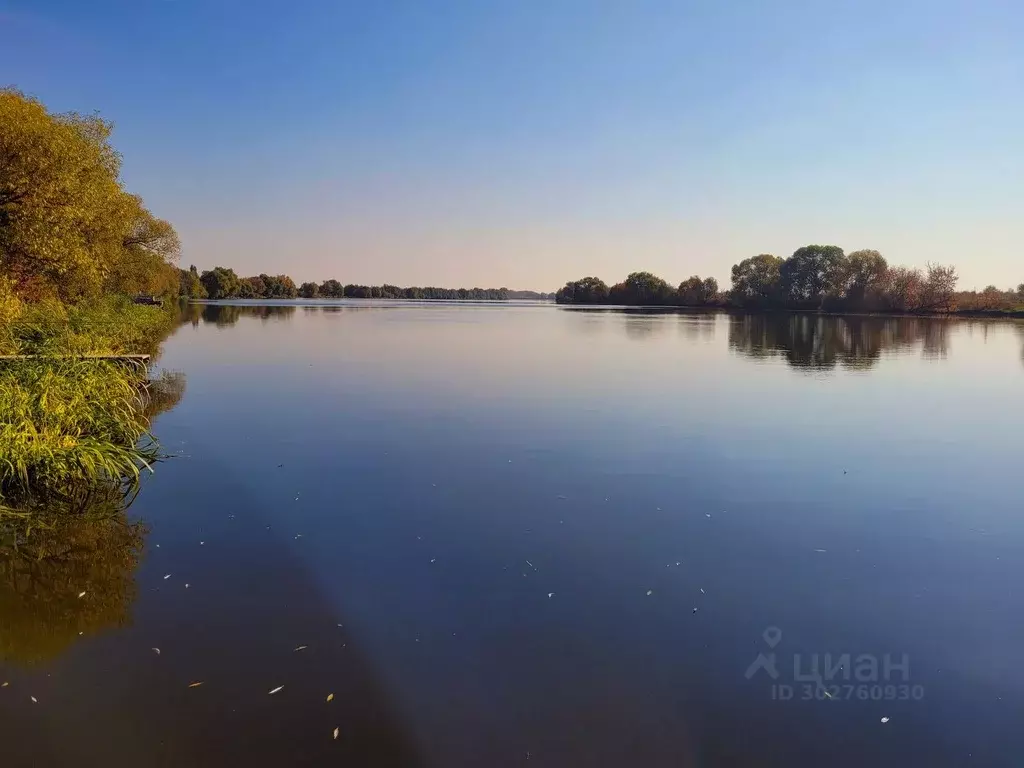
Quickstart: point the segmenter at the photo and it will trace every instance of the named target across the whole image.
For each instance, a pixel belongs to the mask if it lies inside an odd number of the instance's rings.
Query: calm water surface
[[[573,311],[551,306],[313,305],[191,307],[159,363],[185,375],[186,393],[154,426],[170,458],[147,483],[129,514],[149,525],[140,559],[104,533],[111,557],[75,565],[73,539],[59,562],[4,576],[0,589],[0,731],[4,766],[852,766],[1019,766],[1024,749],[1024,492],[1020,446],[1024,427],[1024,325],[999,323]]]

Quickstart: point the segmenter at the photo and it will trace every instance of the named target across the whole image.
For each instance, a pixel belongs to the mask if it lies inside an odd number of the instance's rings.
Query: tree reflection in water
[[[27,497],[13,507],[0,507],[0,662],[35,664],[54,658],[71,646],[76,639],[130,623],[130,607],[136,595],[134,575],[143,549],[145,529],[142,523],[129,521],[127,510],[136,496],[119,477],[106,483],[65,489],[59,496]],[[142,417],[148,422],[177,405],[185,391],[185,379],[181,373],[164,372],[149,383],[142,396]]]
[[[80,635],[92,635],[107,628],[124,626],[128,622],[130,606],[136,595],[134,575],[142,550],[144,530],[141,524],[128,522],[123,498],[112,488],[107,499],[91,499],[81,509],[33,510],[37,523],[29,530],[17,519],[0,524],[0,662],[31,664],[54,658],[69,647]]]
[[[297,305],[265,305],[203,304],[189,303],[181,305],[180,323],[197,327],[200,323],[216,325],[218,327],[229,327],[235,325],[242,317],[259,319],[263,322],[289,320],[296,313]]]
[[[823,316],[784,314],[748,314],[729,316],[729,347],[746,356],[765,359],[782,357],[794,368],[828,370],[840,366],[847,369],[862,370],[874,367],[884,351],[906,350],[919,346],[924,357],[939,358],[947,356],[949,332],[953,321],[944,319],[901,317],[896,318]]]

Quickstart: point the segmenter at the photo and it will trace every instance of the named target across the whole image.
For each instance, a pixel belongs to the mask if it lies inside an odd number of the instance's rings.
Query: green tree
[[[783,259],[770,254],[762,254],[746,259],[733,266],[731,272],[732,283],[731,296],[736,303],[746,306],[765,306],[780,300],[780,276]]]
[[[844,283],[847,273],[847,262],[842,247],[827,245],[808,245],[796,250],[791,257],[784,261],[780,269],[780,279],[783,296],[789,301],[802,305],[811,305],[820,307],[826,297],[842,298],[844,290]]]
[[[212,270],[203,272],[200,279],[210,299],[217,299],[232,298],[238,296],[241,283],[235,272],[231,268],[216,267]]]
[[[712,277],[702,279],[698,276],[692,276],[679,285],[678,292],[680,304],[687,306],[703,306],[708,304],[718,292],[717,280]]]
[[[172,266],[178,251],[178,241],[171,225],[150,215],[139,198],[125,192],[119,179],[121,158],[109,143],[112,125],[98,117],[75,114],[52,114],[38,101],[9,88],[0,90],[0,271],[11,279],[19,296],[33,300],[52,296],[71,301],[100,294],[101,290],[158,292],[174,290],[177,274]]]
[[[847,257],[845,284],[845,291],[849,306],[853,308],[862,308],[876,299],[878,294],[884,287],[888,266],[886,259],[876,250],[865,249],[852,252]]]
[[[321,296],[331,298],[342,298],[344,295],[344,286],[338,281],[334,279],[327,279],[319,286],[319,292]]]
[[[179,295],[185,297],[192,299],[202,299],[208,296],[206,289],[202,283],[195,265],[191,265],[189,270],[179,270]]]
[[[311,299],[319,297],[319,286],[313,282],[304,282],[299,289],[299,296],[303,298]]]
[[[266,274],[260,274],[259,277],[265,287],[262,297],[267,298],[295,298],[298,294],[298,290],[293,281],[289,276],[285,275],[270,276]]]
[[[264,298],[269,296],[269,290],[260,275],[241,278],[238,290],[238,297],[247,299]]]
[[[614,303],[619,303],[629,305],[660,305],[674,303],[676,296],[675,289],[664,280],[649,272],[634,272],[629,274],[624,282],[615,285],[609,291],[609,299]]]
[[[586,277],[577,281],[567,282],[565,286],[557,292],[555,300],[559,303],[596,304],[607,303],[609,296],[609,288],[603,281],[596,277]]]

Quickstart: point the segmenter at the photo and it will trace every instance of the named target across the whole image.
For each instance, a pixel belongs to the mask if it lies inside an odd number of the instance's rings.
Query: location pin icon
[[[772,626],[767,628],[762,635],[769,648],[773,649],[780,642],[782,635],[782,631],[777,627]]]

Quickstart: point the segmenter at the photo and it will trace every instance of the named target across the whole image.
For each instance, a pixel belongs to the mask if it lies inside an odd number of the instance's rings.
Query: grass
[[[67,306],[57,302],[22,304],[0,283],[0,354],[40,355],[37,359],[0,362],[0,521],[36,520],[40,507],[54,508],[54,501],[65,500],[70,511],[81,507],[81,500],[111,488],[127,496],[137,491],[141,476],[159,457],[159,446],[147,430],[152,415],[181,397],[181,380],[166,377],[150,385],[145,367],[117,362],[81,359],[81,355],[153,354],[175,324],[172,310],[134,304],[125,297],[109,297],[86,304]]]
[[[78,355],[93,354],[115,355],[120,354],[154,354],[162,341],[174,327],[173,307],[138,306],[125,297],[109,297],[80,305],[68,306],[56,301],[48,301],[35,304],[20,304],[14,299],[4,297],[0,290],[0,354]]]
[[[83,484],[123,484],[130,489],[138,485],[140,474],[158,458],[158,446],[148,434],[148,421],[145,417],[145,372],[111,362],[68,359],[8,362],[0,376],[0,412],[5,415],[0,427],[0,504],[5,500],[74,495]]]

